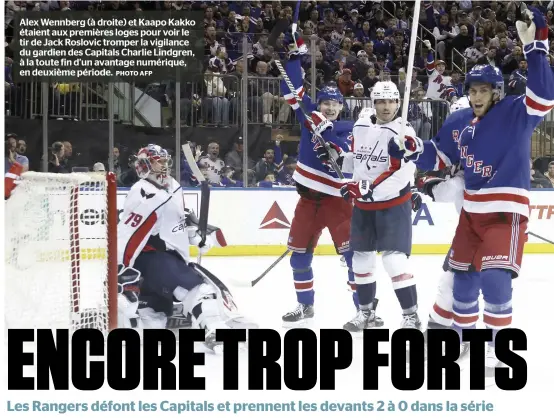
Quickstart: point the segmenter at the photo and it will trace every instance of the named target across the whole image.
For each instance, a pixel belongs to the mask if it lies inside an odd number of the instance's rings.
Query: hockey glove
[[[374,201],[372,196],[373,192],[373,185],[369,181],[365,180],[354,182],[350,182],[345,184],[341,187],[340,192],[343,198],[347,201],[355,199],[360,199]]]
[[[317,142],[314,149],[317,157],[326,167],[332,168],[330,161],[332,160],[337,163],[340,167],[344,158],[342,149],[337,145],[331,142],[324,143],[330,148],[328,149]]]
[[[548,53],[548,46],[547,42],[548,36],[548,27],[545,19],[541,12],[534,7],[528,7],[523,3],[521,7],[522,16],[531,20],[530,25],[522,21],[517,21],[516,26],[519,36],[524,46],[524,52],[526,54],[534,50],[539,50]]]
[[[283,44],[287,46],[288,51],[287,56],[288,54],[289,59],[293,59],[298,58],[302,55],[306,54],[309,51],[303,40],[298,32],[293,33],[289,30],[285,35],[283,42]]]
[[[138,297],[140,293],[140,289],[139,284],[141,273],[137,270],[131,267],[125,267],[122,265],[118,265],[118,293],[124,296],[129,302],[134,303],[138,301]]]
[[[322,113],[317,111],[313,111],[310,115],[313,123],[313,125],[307,120],[304,121],[304,125],[313,133],[319,136],[323,136],[323,133],[327,131],[333,129],[333,125],[332,121],[328,120]]]
[[[434,196],[432,191],[435,186],[445,181],[444,179],[432,176],[422,177],[422,178],[418,179],[417,183],[417,187],[418,191],[430,197],[434,200]]]
[[[389,155],[397,159],[403,159],[415,161],[419,158],[419,155],[423,152],[424,148],[423,142],[419,137],[404,136],[404,143],[402,148],[402,143],[399,137],[395,136],[389,141],[388,148]]]
[[[213,241],[210,235],[208,234],[205,241],[204,245],[201,247],[199,246],[202,241],[202,237],[201,237],[200,233],[195,226],[187,226],[187,230],[189,238],[189,243],[194,246],[197,246],[200,253],[202,255],[206,254],[214,245]]]
[[[422,204],[422,199],[421,195],[417,192],[412,192],[411,200],[412,202],[412,208],[413,212],[416,212],[421,208]]]

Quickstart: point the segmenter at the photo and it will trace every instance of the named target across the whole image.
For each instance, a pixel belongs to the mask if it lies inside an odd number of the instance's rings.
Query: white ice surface
[[[3,396],[13,402],[37,400],[56,402],[93,402],[97,400],[127,402],[140,400],[159,404],[163,401],[183,402],[208,400],[215,403],[228,401],[233,402],[295,402],[298,411],[298,401],[319,403],[325,400],[344,403],[365,401],[376,405],[379,400],[385,401],[384,412],[271,412],[250,412],[235,414],[231,412],[183,413],[179,417],[219,419],[225,417],[256,419],[263,417],[281,419],[285,416],[297,418],[324,418],[377,416],[387,419],[403,418],[420,419],[492,418],[502,416],[525,416],[540,420],[551,418],[550,406],[554,395],[554,369],[552,365],[552,301],[554,296],[553,255],[525,255],[521,276],[514,283],[514,317],[513,326],[524,330],[528,338],[528,351],[520,353],[529,364],[527,388],[517,392],[502,391],[493,387],[483,391],[469,391],[468,368],[462,373],[462,391],[429,391],[424,387],[418,391],[406,392],[395,390],[390,382],[390,368],[379,368],[379,391],[366,391],[362,390],[362,341],[354,341],[354,359],[349,369],[337,372],[337,391],[319,391],[317,387],[310,391],[300,392],[290,391],[284,386],[282,391],[248,391],[248,353],[240,354],[238,363],[240,372],[239,391],[223,391],[222,382],[223,356],[206,354],[205,366],[195,367],[195,375],[206,377],[207,391],[147,391],[115,392],[106,387],[96,392],[82,392],[76,391],[8,392]],[[203,264],[230,287],[242,313],[258,322],[261,328],[272,328],[284,333],[280,317],[295,306],[296,299],[288,259],[284,259],[255,288],[245,286],[267,268],[277,257],[204,257]],[[326,328],[339,328],[354,315],[354,307],[346,285],[347,269],[341,266],[338,256],[315,256],[313,263],[315,279],[316,307],[315,329]],[[438,278],[441,274],[443,256],[413,256],[410,260],[413,273],[417,279],[421,319],[426,321],[428,312],[434,300]],[[400,308],[389,280],[379,261],[377,276],[377,296],[380,300],[378,310],[387,328],[396,329],[401,321]],[[447,400],[458,404],[485,401],[494,404],[494,411],[485,413],[445,412],[444,405]],[[443,403],[443,412],[399,412],[397,403],[403,400],[408,402]],[[89,411],[77,414],[85,419],[109,415],[129,415],[133,418],[178,417],[176,413],[165,412],[101,413]],[[23,413],[19,418],[60,418],[56,413]],[[395,402],[397,409],[393,412],[387,411],[389,401]],[[389,345],[381,344],[379,352],[388,353]],[[32,369],[26,368],[26,374],[32,375]],[[179,360],[176,364],[184,364],[187,360]]]

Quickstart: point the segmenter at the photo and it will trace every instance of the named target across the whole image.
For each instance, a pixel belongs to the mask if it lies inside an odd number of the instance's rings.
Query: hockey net
[[[27,172],[21,178],[5,206],[5,254],[6,267],[5,278],[5,318],[7,328],[38,328],[74,330],[84,328],[98,329],[105,333],[117,326],[117,209],[117,196],[115,176],[111,174],[87,173],[55,174]]]

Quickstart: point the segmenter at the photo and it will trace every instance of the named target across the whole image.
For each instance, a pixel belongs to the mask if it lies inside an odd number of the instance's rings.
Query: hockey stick
[[[311,117],[307,113],[304,107],[303,103],[286,72],[282,64],[278,59],[274,61],[286,84],[291,93],[295,98],[306,120],[310,124],[312,131],[315,135],[320,145],[326,149],[330,155],[332,151],[323,138],[319,135],[315,134],[316,127]],[[340,179],[344,179],[345,178],[338,164],[334,159],[330,158],[329,162],[330,162],[332,169],[336,172]]]
[[[197,180],[201,183],[201,204],[199,217],[198,230],[201,237],[201,241],[198,246],[199,249],[205,245],[207,234],[207,226],[209,209],[210,193],[210,188],[208,183],[199,168],[193,155],[190,145],[187,143],[182,145],[182,148],[185,158]],[[199,263],[200,265],[202,256],[199,250],[197,258],[198,265]]]
[[[289,254],[290,250],[288,249],[270,266],[259,276],[254,280],[251,283],[252,288],[254,286],[263,278],[283,259]]]
[[[552,241],[536,234],[532,232],[528,231],[527,234],[535,237],[541,240],[550,244],[554,245],[554,241]]]
[[[411,82],[415,57],[415,48],[417,40],[417,33],[419,22],[420,9],[421,5],[421,0],[415,0],[415,5],[413,15],[411,33],[409,48],[409,52],[406,77],[405,88],[403,96],[402,111],[401,117],[402,119],[401,129],[399,134],[400,144],[400,149],[405,151],[405,144],[404,140],[406,123],[407,123],[411,86]]]

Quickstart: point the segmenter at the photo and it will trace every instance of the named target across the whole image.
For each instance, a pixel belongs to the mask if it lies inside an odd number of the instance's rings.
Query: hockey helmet
[[[397,87],[393,82],[389,81],[378,81],[374,86],[372,90],[370,97],[374,108],[376,100],[385,99],[389,99],[396,100],[398,103],[400,100],[400,95],[399,91]]]
[[[156,181],[164,184],[165,178],[169,177],[170,169],[172,166],[172,159],[166,149],[164,149],[158,145],[150,144],[139,150],[136,156],[135,164],[135,168],[138,176],[143,179],[148,178],[150,175]]]
[[[327,100],[330,101],[335,101],[342,104],[344,100],[343,96],[337,86],[329,85],[324,87],[317,93],[317,102],[320,103]]]
[[[373,108],[376,108],[376,102],[379,100],[395,100],[397,105],[394,115],[395,117],[400,105],[400,94],[398,89],[395,83],[391,81],[378,81],[374,86],[371,92],[370,96]],[[376,111],[377,118],[380,118],[377,112]]]
[[[322,88],[319,92],[317,96],[318,107],[319,111],[323,113],[329,120],[334,120],[339,118],[341,111],[342,113],[344,98],[337,86],[330,85]]]
[[[504,94],[504,80],[501,71],[496,67],[489,65],[476,65],[465,75],[465,81],[466,89],[469,89],[472,83],[483,83],[490,84],[494,92],[498,95],[498,99],[502,98]]]

